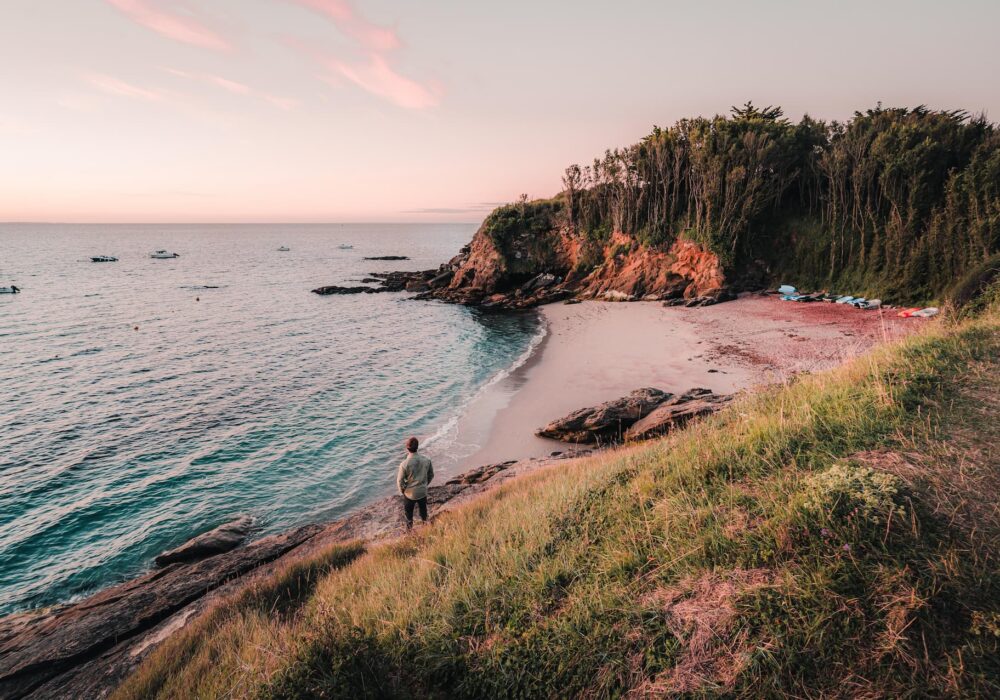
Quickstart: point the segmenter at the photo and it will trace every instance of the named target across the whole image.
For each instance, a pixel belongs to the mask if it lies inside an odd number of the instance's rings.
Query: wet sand
[[[701,308],[665,307],[659,302],[618,303],[590,301],[572,305],[549,305],[540,309],[549,332],[530,361],[478,398],[461,419],[457,431],[480,429],[486,421],[491,422],[486,443],[462,463],[467,467],[504,460],[546,456],[553,452],[573,449],[562,442],[535,437],[534,430],[575,410],[620,397],[639,387],[652,387],[676,393],[700,386],[723,394],[767,383],[781,382],[797,372],[825,370],[863,353],[877,344],[921,327],[926,320],[897,318],[894,311],[863,311],[835,304],[784,302],[773,296],[746,295],[732,302]]]

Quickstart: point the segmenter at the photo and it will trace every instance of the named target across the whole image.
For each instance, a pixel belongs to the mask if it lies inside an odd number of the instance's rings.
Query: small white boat
[[[277,250],[277,251],[282,252],[289,252],[290,248],[286,246],[280,246]]]
[[[176,253],[172,253],[165,250],[159,250],[154,252],[150,256],[150,258],[155,259],[171,259],[181,257]]]
[[[18,294],[21,290],[16,286],[12,285],[8,287],[0,287],[0,294]]]
[[[92,262],[98,263],[101,262],[117,262],[119,258],[112,256],[100,255],[98,256],[93,256],[90,258]]]
[[[338,245],[338,248],[344,250],[348,250],[353,249],[353,245],[349,244],[342,244]]]

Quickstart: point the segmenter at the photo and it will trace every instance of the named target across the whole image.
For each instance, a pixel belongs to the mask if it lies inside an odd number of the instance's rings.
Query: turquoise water
[[[155,554],[242,513],[254,515],[261,534],[316,520],[332,519],[391,491],[401,442],[412,433],[427,439],[427,451],[443,473],[453,470],[484,436],[454,435],[455,420],[472,396],[526,356],[541,331],[536,315],[493,315],[458,306],[410,301],[402,294],[318,297],[311,288],[356,280],[375,270],[430,268],[451,257],[473,234],[473,225],[162,226],[18,225],[0,225],[0,286],[15,284],[24,292],[0,297],[0,614],[65,601],[147,570]],[[405,262],[362,261],[362,255],[410,255]],[[148,253],[161,248],[180,253],[178,260],[151,260]],[[99,253],[120,257],[116,264],[84,261]]]

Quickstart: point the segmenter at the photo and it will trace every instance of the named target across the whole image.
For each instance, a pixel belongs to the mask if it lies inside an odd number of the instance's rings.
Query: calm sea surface
[[[261,534],[339,515],[392,491],[401,442],[412,433],[424,437],[439,472],[452,471],[486,436],[454,434],[455,421],[472,398],[526,357],[542,332],[536,315],[487,315],[463,307],[407,300],[405,293],[320,297],[309,292],[318,285],[354,282],[372,271],[431,268],[450,258],[473,234],[472,225],[256,225],[252,226],[74,225],[0,225],[0,286],[19,285],[21,295],[0,295],[0,614],[65,601],[148,569],[155,554],[243,513],[256,516]],[[363,255],[410,255],[404,262],[362,261]],[[181,254],[174,260],[152,260],[148,254],[160,248]],[[90,263],[89,255],[117,255],[118,263]]]

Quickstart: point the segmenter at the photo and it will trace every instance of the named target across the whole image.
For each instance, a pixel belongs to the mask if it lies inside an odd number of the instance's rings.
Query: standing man
[[[417,453],[419,443],[416,437],[411,437],[406,441],[407,456],[401,463],[398,470],[397,481],[398,490],[404,499],[404,508],[407,530],[412,530],[414,505],[419,507],[420,516],[423,522],[427,523],[427,488],[434,476],[431,460],[424,456]]]

